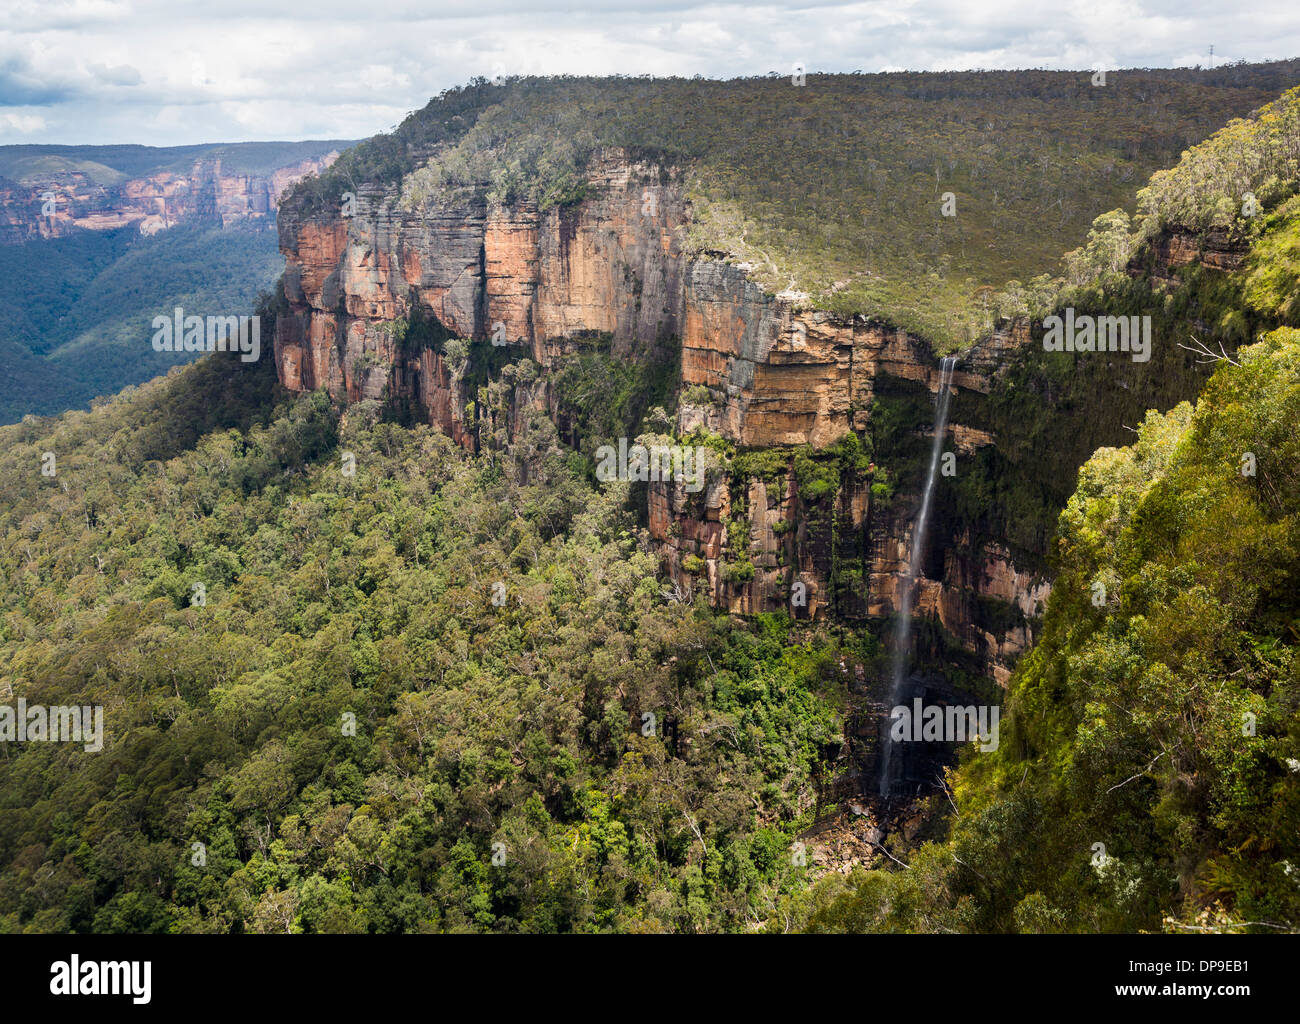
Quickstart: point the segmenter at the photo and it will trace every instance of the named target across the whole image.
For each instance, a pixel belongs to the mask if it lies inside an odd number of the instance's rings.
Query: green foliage
[[[545,383],[518,353],[453,338],[431,317],[392,324],[399,351],[437,350],[474,396],[484,453],[472,456],[430,428],[382,422],[376,402],[340,412],[324,393],[285,399],[269,366],[209,357],[93,409],[0,429],[0,691],[38,703],[102,703],[109,739],[98,756],[62,744],[7,744],[0,759],[0,929],[88,932],[732,931],[769,919],[815,931],[1067,931],[1171,928],[1211,919],[1221,928],[1299,928],[1300,631],[1300,332],[1278,330],[1211,377],[1171,343],[1192,324],[1235,348],[1294,313],[1299,212],[1286,186],[1294,97],[1211,140],[1143,192],[1135,228],[1125,207],[1101,216],[1068,262],[1066,291],[1032,272],[1054,240],[1038,227],[1048,209],[1080,237],[1092,212],[1123,201],[1122,180],[1188,143],[1283,71],[1125,73],[1105,97],[1060,74],[813,76],[804,91],[773,81],[532,80],[452,91],[298,189],[287,215],[319,213],[358,180],[398,186],[412,208],[454,197],[553,208],[581,199],[586,161],[606,144],[683,167],[699,216],[692,242],[752,259],[768,287],[803,286],[825,309],[885,313],[945,345],[996,315],[1038,313],[1056,304],[1156,318],[1157,355],[1148,366],[1020,349],[977,411],[955,398],[951,418],[995,435],[936,496],[936,514],[954,534],[1006,544],[1020,568],[1037,568],[1053,546],[1060,568],[1037,646],[1016,665],[996,753],[968,756],[949,781],[957,811],[946,836],[895,852],[908,868],[832,875],[810,889],[787,849],[816,813],[848,704],[842,658],[876,653],[869,634],[843,640],[777,615],[740,622],[673,598],[628,509],[628,485],[591,486],[588,451],[669,421],[680,348],[667,338],[645,359],[614,351],[608,335],[577,338]],[[733,478],[725,580],[753,580],[743,481],[798,484],[801,535],[831,554],[831,608],[864,589],[867,538],[838,536],[837,496],[868,479],[876,503],[918,490],[934,405],[923,386],[879,375],[866,436],[851,431],[827,448],[747,450],[698,432]],[[71,244],[47,269],[48,309],[27,308],[26,361],[83,358],[97,343],[75,325],[133,316],[177,285],[127,238]],[[1186,267],[1172,290],[1119,273],[1159,224],[1238,232],[1251,248],[1238,274]],[[1256,187],[1266,212],[1247,226],[1223,203],[1225,167]],[[977,599],[973,626],[999,633],[1024,622],[1013,604]],[[950,662],[949,683],[968,685],[962,656],[936,634],[922,644]],[[959,192],[958,224],[931,217],[941,190]],[[1141,424],[1132,448],[1094,448],[1132,424]],[[281,297],[260,307],[267,352]],[[817,154],[819,173],[792,186],[805,153]],[[138,260],[101,279],[94,260]],[[57,478],[39,474],[45,451],[58,454]],[[1206,385],[1196,410],[1176,402]]]
[[[1096,217],[1085,245],[1065,256],[1068,287],[1094,289],[1116,285],[1131,257],[1145,249],[1143,258],[1150,260],[1152,243],[1166,230],[1203,236],[1213,233],[1242,245],[1254,242],[1248,288],[1250,305],[1276,322],[1294,320],[1295,307],[1291,300],[1296,276],[1296,189],[1300,176],[1300,86],[1242,119],[1235,119],[1205,141],[1189,149],[1172,168],[1157,171],[1137,194],[1137,215],[1132,224],[1123,208]],[[1057,294],[1056,303],[1067,304],[1068,295]]]
[[[1037,276],[1055,264],[1065,239],[1083,238],[1096,213],[1131,201],[1130,182],[1144,179],[1232,117],[1245,115],[1294,84],[1295,61],[1212,70],[1131,71],[1113,74],[1106,89],[1094,89],[1087,74],[1045,71],[812,75],[802,89],[780,76],[722,81],[670,78],[516,78],[498,87],[481,79],[441,95],[389,133],[349,150],[322,178],[301,182],[288,209],[308,217],[336,208],[341,193],[364,185],[401,186],[407,208],[469,198],[497,204],[527,200],[544,209],[580,200],[590,156],[606,147],[681,170],[694,212],[691,247],[726,252],[752,265],[755,277],[770,291],[796,287],[817,309],[877,316],[927,337],[944,351],[974,339],[993,324],[988,288]],[[956,196],[958,216],[942,217],[940,205],[946,191]]]
[[[740,480],[759,479],[769,486],[776,483],[778,479],[789,471],[791,455],[789,449],[774,447],[744,450],[735,454],[731,461],[730,468],[733,475]]]
[[[652,407],[668,405],[677,384],[680,348],[675,340],[647,358],[632,358],[611,351],[612,336],[603,335],[587,339],[591,346],[561,359],[547,375],[558,399],[561,415],[569,429],[569,440],[590,456],[601,443],[616,443],[619,437],[634,437],[639,431],[643,418]]]
[[[587,185],[584,169],[596,147],[596,135],[574,117],[567,118],[562,130],[536,126],[540,122],[514,106],[527,94],[512,90],[501,105],[484,110],[470,132],[428,164],[413,171],[402,182],[401,208],[409,210],[421,208],[430,202],[462,201],[480,196],[495,205],[515,204],[527,200],[543,212],[553,207],[571,205],[584,199]]]
[[[935,412],[931,395],[924,385],[880,374],[877,378],[869,416],[870,444],[881,463],[873,471],[872,494],[877,501],[889,501],[900,488],[905,493],[918,494],[922,488],[931,445],[926,436],[933,428]]]
[[[1243,299],[1253,312],[1277,322],[1300,323],[1300,196],[1294,196],[1264,217],[1260,229],[1260,234],[1248,257],[1243,285]]]
[[[1244,229],[1253,215],[1242,210],[1248,192],[1255,197],[1260,210],[1270,209],[1294,193],[1300,172],[1300,87],[1295,87],[1248,117],[1231,121],[1205,142],[1191,149],[1174,168],[1155,173],[1147,186],[1138,193],[1138,236],[1143,240],[1154,237],[1162,227],[1170,224],[1199,230],[1220,229]]]
[[[1113,281],[1123,273],[1132,254],[1133,244],[1129,215],[1121,208],[1101,215],[1094,220],[1085,245],[1063,257],[1069,283],[1078,285],[1098,281]]]
[[[472,456],[429,427],[400,428],[354,406],[344,422],[323,393],[276,400],[270,366],[209,357],[94,409],[0,429],[0,692],[41,704],[94,703],[105,707],[106,743],[99,755],[63,743],[6,743],[0,757],[0,921],[23,931],[315,932],[744,930],[805,881],[788,848],[815,812],[820,758],[840,746],[844,684],[835,640],[767,617],[748,625],[667,598],[658,558],[636,542],[620,484],[596,490],[574,472],[548,418],[531,414],[509,446]],[[57,477],[40,475],[42,452],[57,452]],[[206,583],[206,605],[190,605],[192,582]],[[341,473],[341,452],[355,454],[356,476]],[[493,581],[505,583],[506,603],[493,604]],[[203,843],[207,863],[193,864],[193,843]]]
[[[0,393],[0,421],[11,422],[27,414],[48,414],[88,404],[95,396],[112,394],[195,358],[195,353],[158,353],[151,346],[153,317],[172,316],[176,305],[198,315],[235,315],[249,311],[260,293],[271,287],[282,265],[274,229],[253,224],[237,224],[228,228],[181,226],[145,238],[132,230],[78,233],[68,237],[0,247],[0,301],[8,313],[0,325],[0,354],[12,368]],[[273,337],[264,323],[260,332],[261,359],[270,361]]]
[[[838,464],[817,459],[810,446],[804,446],[796,450],[793,466],[800,497],[806,502],[813,503],[837,494],[840,486],[840,476]]]

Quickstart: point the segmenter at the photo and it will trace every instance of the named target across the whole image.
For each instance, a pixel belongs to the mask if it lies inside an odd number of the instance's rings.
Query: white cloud
[[[139,70],[127,64],[112,66],[95,63],[87,64],[87,69],[96,78],[107,85],[133,86],[139,84],[142,80]]]
[[[45,118],[38,114],[26,114],[13,111],[0,112],[0,136],[12,134],[25,135],[32,135],[46,130],[47,124]]]
[[[258,138],[361,137],[389,127],[440,91],[481,74],[639,74],[723,77],[788,73],[794,61],[818,71],[1051,67],[1082,68],[1202,64],[1212,43],[1218,60],[1300,56],[1300,27],[1292,0],[1256,0],[1248,16],[1215,0],[869,0],[849,4],[824,0],[704,2],[689,0],[482,0],[470,5],[443,0],[321,0],[309,6],[253,0],[187,5],[168,0],[10,0],[0,38],[0,112],[0,138],[71,143],[138,142],[159,145]]]

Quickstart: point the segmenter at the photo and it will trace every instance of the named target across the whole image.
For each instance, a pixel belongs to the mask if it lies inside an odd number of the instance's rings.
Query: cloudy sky
[[[798,61],[810,71],[849,71],[1188,66],[1222,61],[1300,57],[1300,7],[1295,0],[1252,0],[1248,5],[1206,0],[908,0],[704,3],[687,0],[477,0],[455,3],[438,0],[208,0],[0,0],[0,142],[187,144],[220,141],[364,137],[389,128],[436,93],[481,74],[636,74],[732,77],[788,71]]]

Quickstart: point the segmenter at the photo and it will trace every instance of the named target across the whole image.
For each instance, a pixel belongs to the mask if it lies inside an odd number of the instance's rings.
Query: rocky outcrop
[[[362,193],[353,216],[299,217],[291,209],[280,218],[281,244],[287,258],[286,295],[292,308],[277,347],[283,380],[292,388],[326,387],[342,395],[388,388],[395,396],[418,397],[420,384],[402,379],[380,326],[399,317],[428,316],[457,338],[522,345],[543,369],[571,350],[571,338],[586,333],[609,333],[617,354],[636,358],[679,339],[683,388],[708,392],[683,403],[679,428],[704,427],[746,447],[801,444],[825,446],[851,429],[865,429],[875,381],[881,373],[915,381],[937,380],[937,366],[927,343],[903,331],[859,318],[845,322],[798,307],[798,297],[766,295],[750,278],[744,265],[685,251],[689,207],[674,173],[609,152],[592,166],[587,199],[575,206],[540,211],[527,204],[494,208],[481,201],[403,209],[397,190]],[[985,388],[978,375],[968,373],[959,386]],[[357,371],[382,378],[376,386],[354,379]]]
[[[871,473],[842,468],[840,485],[834,493],[812,501],[801,495],[789,464],[769,480],[725,476],[693,495],[680,482],[650,482],[648,532],[665,556],[666,568],[678,589],[703,588],[715,605],[740,614],[783,611],[797,618],[865,620],[891,616],[898,611],[911,548],[917,495],[905,493],[884,501],[873,494]],[[1005,546],[979,543],[941,520],[936,522],[918,586],[914,614],[936,619],[996,681],[1004,685],[1017,658],[1031,645],[1051,587],[1043,576],[1017,568]],[[949,451],[967,453],[995,439],[980,431],[953,422],[947,429]],[[981,606],[990,602],[1007,610],[1001,623],[983,624]],[[926,387],[938,388],[937,373],[926,375]]]
[[[844,321],[797,307],[798,296],[764,294],[748,275],[746,266],[696,259],[687,273],[682,351],[682,383],[709,389],[709,403],[685,406],[680,425],[686,431],[700,425],[748,447],[809,444],[822,448],[851,430],[865,430],[876,378],[882,374],[924,382],[937,375],[937,367],[927,344],[904,331],[860,318]]]
[[[1209,269],[1227,272],[1235,271],[1242,265],[1249,248],[1245,239],[1239,238],[1222,229],[1215,229],[1204,232],[1173,225],[1161,231],[1129,265],[1128,272],[1135,276],[1142,275],[1167,284],[1176,283],[1177,279],[1175,272],[1182,267],[1198,264]]]
[[[240,220],[269,218],[275,214],[282,194],[302,177],[322,171],[338,157],[337,151],[303,160],[275,169],[265,176],[223,171],[221,157],[203,157],[184,173],[165,171],[108,185],[97,182],[84,172],[62,171],[43,179],[32,179],[22,182],[0,181],[0,242],[14,244],[38,238],[61,237],[78,230],[106,230],[133,226],[147,236],[182,223],[203,223],[224,226]]]

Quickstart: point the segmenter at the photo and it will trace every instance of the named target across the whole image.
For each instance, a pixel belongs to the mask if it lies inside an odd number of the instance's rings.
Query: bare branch
[[[1197,338],[1193,337],[1194,347],[1178,343],[1180,347],[1197,355],[1205,357],[1197,360],[1198,364],[1224,361],[1234,366],[1242,365],[1228,356],[1220,340],[1219,345],[1219,353],[1215,353],[1206,346],[1204,342]]]
[[[960,818],[960,813],[954,801],[950,790],[941,773],[937,779],[944,793],[953,809],[955,814]]]
[[[1107,790],[1108,794],[1132,781],[1141,777],[1147,773],[1154,765],[1159,760],[1166,755],[1167,752],[1160,752],[1143,770],[1120,783],[1119,783]]]
[[[893,861],[906,869],[910,869],[910,865],[900,860],[891,853],[882,845],[867,838],[868,843],[877,848]]]

